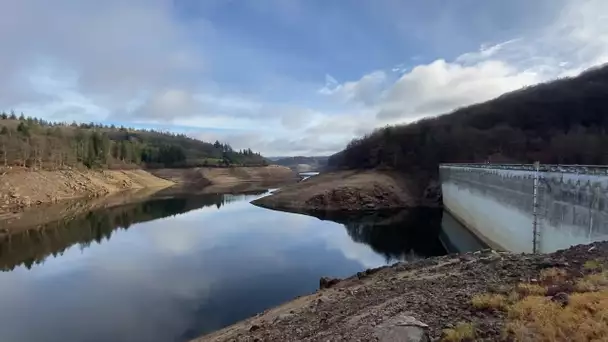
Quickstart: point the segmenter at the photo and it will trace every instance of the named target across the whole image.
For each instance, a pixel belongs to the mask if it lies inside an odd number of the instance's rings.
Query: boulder
[[[552,301],[559,303],[563,307],[567,306],[569,302],[569,296],[568,294],[564,292],[559,292],[561,293],[558,293],[551,298]]]
[[[428,325],[405,313],[386,320],[375,327],[375,331],[374,333],[380,342],[430,342],[430,338],[428,332]]]
[[[322,289],[329,288],[340,282],[340,279],[335,278],[323,277],[321,277],[319,283],[319,288]]]

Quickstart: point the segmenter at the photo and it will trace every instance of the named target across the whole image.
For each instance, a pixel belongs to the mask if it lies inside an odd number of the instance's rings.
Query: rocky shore
[[[196,340],[200,342],[207,341],[425,341],[432,340],[455,341],[567,341],[608,340],[608,327],[605,318],[608,313],[608,242],[582,245],[545,255],[515,254],[490,250],[438,257],[368,270],[346,279],[321,279],[318,292],[294,300]]]

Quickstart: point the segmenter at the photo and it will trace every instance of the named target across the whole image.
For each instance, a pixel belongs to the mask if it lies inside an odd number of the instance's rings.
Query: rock
[[[322,289],[329,288],[340,282],[340,279],[336,278],[322,277],[319,282],[319,288]]]
[[[260,326],[259,325],[255,325],[255,324],[251,326],[249,330],[251,332],[252,332],[256,331],[260,329]]]
[[[459,258],[461,262],[469,262],[474,260],[476,259],[471,256],[466,254],[462,255]]]
[[[550,296],[551,297],[556,295],[562,292],[567,294],[575,291],[575,286],[571,283],[566,283],[562,284],[552,285],[547,288],[546,296]]]
[[[377,337],[380,342],[429,342],[430,338],[428,332],[428,325],[419,321],[415,318],[404,313],[389,319],[383,322],[379,325],[375,327],[374,335]]]
[[[569,304],[569,295],[564,292],[559,292],[561,293],[558,293],[551,298],[552,301],[559,303],[563,307]]]
[[[559,268],[568,267],[569,265],[567,262],[558,260],[553,260],[549,258],[545,258],[538,263],[538,269],[555,268]]]
[[[295,315],[293,314],[280,314],[275,318],[273,322],[275,323],[279,323],[283,321],[287,320],[293,317]]]

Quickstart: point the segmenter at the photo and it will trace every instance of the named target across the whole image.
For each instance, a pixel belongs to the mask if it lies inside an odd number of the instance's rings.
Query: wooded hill
[[[391,168],[436,178],[439,162],[513,162],[530,163],[536,161],[545,163],[580,164],[608,164],[608,65],[585,71],[577,77],[563,79],[518,90],[489,101],[456,110],[450,114],[426,119],[410,124],[381,128],[362,138],[351,141],[344,150],[330,157],[328,163],[331,168],[364,169],[382,167]]]
[[[18,116],[14,112],[0,114],[0,166],[15,166],[49,168],[83,165],[90,168],[131,168],[138,167],[157,168],[161,167],[234,166],[255,166],[268,164],[261,155],[250,150],[236,151],[229,145],[217,141],[213,144],[188,137],[182,134],[176,134],[151,130],[141,130],[96,124],[56,123],[30,117]]]

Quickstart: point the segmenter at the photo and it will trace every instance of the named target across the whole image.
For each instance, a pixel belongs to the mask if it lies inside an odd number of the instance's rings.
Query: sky
[[[0,110],[12,110],[54,121],[94,122],[175,131],[208,141],[226,141],[236,149],[249,148],[268,156],[325,155],[339,151],[351,140],[384,125],[412,122],[424,117],[446,113],[463,106],[487,100],[519,88],[562,77],[573,76],[588,68],[608,62],[608,0],[512,0],[508,1],[448,0],[203,0],[0,0]]]

